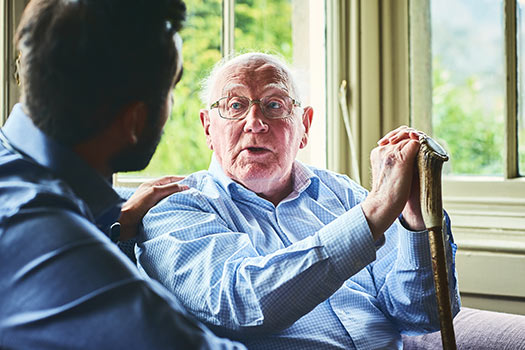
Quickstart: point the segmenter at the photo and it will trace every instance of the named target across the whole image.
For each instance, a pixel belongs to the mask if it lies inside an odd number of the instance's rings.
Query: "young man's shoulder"
[[[31,212],[36,215],[40,209],[51,210],[60,210],[71,211],[80,213],[79,203],[74,193],[64,181],[55,176],[52,172],[29,159],[1,148],[0,153],[0,221],[4,223],[15,216],[23,213],[27,216]]]

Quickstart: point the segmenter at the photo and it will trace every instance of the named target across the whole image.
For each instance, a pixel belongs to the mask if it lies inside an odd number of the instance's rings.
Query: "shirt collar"
[[[22,104],[16,104],[13,109],[5,125],[2,129],[12,147],[19,152],[30,158],[37,163],[47,168],[68,184],[78,197],[85,202],[96,220],[103,217],[103,221],[110,220],[115,221],[118,217],[122,200],[112,188],[110,179],[105,179],[96,171],[71,150],[50,138],[34,125],[31,119],[24,111]]]
[[[317,199],[319,190],[319,177],[307,166],[300,162],[297,159],[294,163],[292,171],[294,178],[293,188],[293,192],[299,194],[304,191],[306,191],[315,199]]]
[[[293,186],[293,191],[287,198],[291,197],[295,193],[298,195],[305,190],[309,192],[310,195],[316,199],[318,195],[319,185],[319,178],[311,169],[296,159],[292,167]],[[213,154],[210,165],[208,170],[224,190],[231,196],[233,192],[239,191],[241,188],[252,193],[254,193],[243,186],[237,183],[225,174],[220,164],[216,158],[215,154]]]
[[[225,174],[220,164],[216,158],[215,153],[213,153],[208,171],[212,174],[215,179],[224,190],[232,197],[232,190],[239,187],[244,187],[234,181]]]

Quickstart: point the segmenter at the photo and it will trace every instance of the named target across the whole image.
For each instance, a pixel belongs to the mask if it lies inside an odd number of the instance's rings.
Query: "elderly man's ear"
[[[313,117],[313,108],[309,106],[303,108],[303,110],[302,121],[304,129],[304,133],[301,140],[300,148],[302,149],[307,146],[309,132]]]
[[[209,110],[207,109],[201,109],[199,114],[202,125],[203,126],[206,138],[207,145],[210,150],[213,150],[213,147],[210,134],[209,131],[210,122],[209,121]]]

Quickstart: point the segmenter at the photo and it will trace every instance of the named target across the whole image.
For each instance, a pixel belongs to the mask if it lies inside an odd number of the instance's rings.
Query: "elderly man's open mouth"
[[[247,147],[242,150],[244,151],[251,155],[263,155],[271,152],[268,148],[260,147]]]

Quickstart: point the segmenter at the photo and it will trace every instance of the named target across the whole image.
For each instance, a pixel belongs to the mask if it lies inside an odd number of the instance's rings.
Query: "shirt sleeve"
[[[360,206],[356,206],[314,234],[302,240],[267,254],[257,249],[246,232],[239,232],[225,222],[213,203],[208,203],[195,190],[190,190],[172,196],[160,203],[144,219],[145,237],[138,246],[137,254],[139,267],[174,293],[189,311],[205,322],[232,330],[242,330],[242,334],[276,332],[289,326],[339,289],[344,281],[374,260],[376,248]]]
[[[143,279],[128,259],[119,252],[118,248],[93,225],[81,216],[69,211],[48,209],[24,209],[0,225],[0,344],[0,348],[47,349],[71,348],[88,349],[116,348],[145,349],[244,349],[242,345],[215,336],[203,325],[189,317],[177,300],[158,283]]]
[[[408,230],[397,220],[392,227],[385,233],[386,239],[385,246],[379,250],[377,260],[368,268],[367,277],[361,276],[361,285],[366,285],[362,279],[374,279],[374,290],[369,292],[376,296],[378,302],[384,313],[390,316],[400,332],[408,335],[439,330],[439,318],[434,286],[431,257],[427,231],[416,232]],[[445,244],[447,259],[449,290],[453,315],[459,313],[460,303],[454,259],[456,248],[451,234],[449,217],[445,215],[444,231],[446,240]]]

